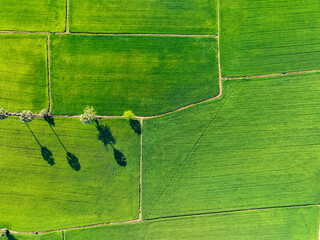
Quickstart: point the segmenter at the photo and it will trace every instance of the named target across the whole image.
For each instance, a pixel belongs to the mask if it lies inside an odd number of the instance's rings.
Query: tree
[[[49,118],[50,116],[49,110],[45,109],[44,109],[39,112],[40,116],[45,118]]]
[[[134,113],[130,110],[128,110],[124,112],[123,117],[124,119],[129,120],[127,121],[133,120],[134,116],[135,117]]]
[[[8,112],[2,108],[0,110],[0,120],[3,120],[7,118],[8,116]]]
[[[33,119],[33,113],[32,115],[31,111],[23,111],[20,115],[19,117],[21,121],[27,123],[32,121]]]
[[[97,119],[96,113],[93,108],[94,107],[90,107],[88,106],[84,109],[84,113],[80,116],[80,120],[83,124],[87,124],[92,122],[93,121]]]

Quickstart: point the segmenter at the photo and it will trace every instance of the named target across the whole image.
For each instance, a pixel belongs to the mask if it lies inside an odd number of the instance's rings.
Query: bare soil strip
[[[140,161],[139,178],[139,221],[142,221],[142,146],[143,138],[142,140],[143,128],[143,119],[140,119]]]
[[[66,31],[64,32],[69,33],[69,0],[66,0]]]
[[[0,34],[49,34],[68,35],[102,35],[109,36],[107,35],[114,36],[118,35],[121,36],[154,36],[173,37],[209,37],[216,38],[219,36],[217,35],[206,35],[178,34],[162,34],[142,33],[105,33],[85,32],[69,32],[69,20],[68,18],[68,23],[66,26],[66,32],[46,32],[26,31],[0,31]]]

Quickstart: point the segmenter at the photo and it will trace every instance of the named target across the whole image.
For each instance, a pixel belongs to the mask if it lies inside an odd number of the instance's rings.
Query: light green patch
[[[32,112],[36,112],[48,106],[47,65],[46,36],[42,35],[38,35],[0,34],[0,47],[1,51],[0,62],[0,89],[1,93],[0,98],[0,108],[3,108],[11,112],[19,112],[23,110],[31,110]]]
[[[165,33],[188,34],[217,34],[217,0],[191,0],[179,1],[175,0],[167,1],[156,0],[146,1],[139,0],[131,1],[130,0],[118,1],[114,0],[110,1],[88,0],[70,0],[70,30],[74,32],[97,32],[120,33]]]

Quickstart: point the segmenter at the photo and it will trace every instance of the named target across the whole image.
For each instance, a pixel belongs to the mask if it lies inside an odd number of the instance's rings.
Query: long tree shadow
[[[132,129],[133,129],[136,134],[141,135],[142,132],[141,127],[140,121],[139,121],[135,119],[130,119],[129,122],[130,125]]]
[[[100,125],[99,121],[96,118],[95,123],[96,121],[96,127],[98,131],[98,140],[100,140],[104,145],[106,148],[109,144],[112,147],[113,151],[114,157],[117,163],[121,166],[125,167],[127,164],[126,159],[123,153],[117,149],[113,146],[116,142],[116,141],[111,132],[110,128],[106,125]]]
[[[66,149],[65,145],[64,145],[59,137],[53,128],[55,125],[54,119],[52,117],[48,117],[44,119],[46,120],[49,125],[52,131],[56,137],[58,141],[66,152],[66,157],[69,164],[71,168],[75,170],[75,171],[79,171],[81,168],[81,166],[78,159],[75,155],[76,154],[71,153]]]
[[[35,139],[36,141],[39,145],[41,150],[41,154],[43,158],[49,165],[53,166],[55,164],[52,152],[47,148],[48,147],[42,146],[42,145],[36,137],[35,135],[29,126],[28,123],[25,123],[32,135]]]

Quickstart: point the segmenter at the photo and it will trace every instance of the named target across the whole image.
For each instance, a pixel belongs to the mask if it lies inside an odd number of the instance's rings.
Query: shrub
[[[32,115],[31,111],[23,111],[20,115],[19,117],[21,121],[27,123],[32,121],[33,119],[33,113]]]
[[[2,108],[0,110],[0,120],[6,119],[8,116],[8,112]]]
[[[90,107],[88,106],[84,109],[84,113],[80,116],[80,120],[83,124],[87,124],[97,119],[96,113],[93,108],[94,107]]]
[[[46,118],[50,117],[50,115],[49,111],[50,110],[44,109],[39,112],[40,116]]]
[[[124,112],[123,117],[125,119],[129,121],[133,119],[135,117],[134,113],[130,110],[128,110]]]

